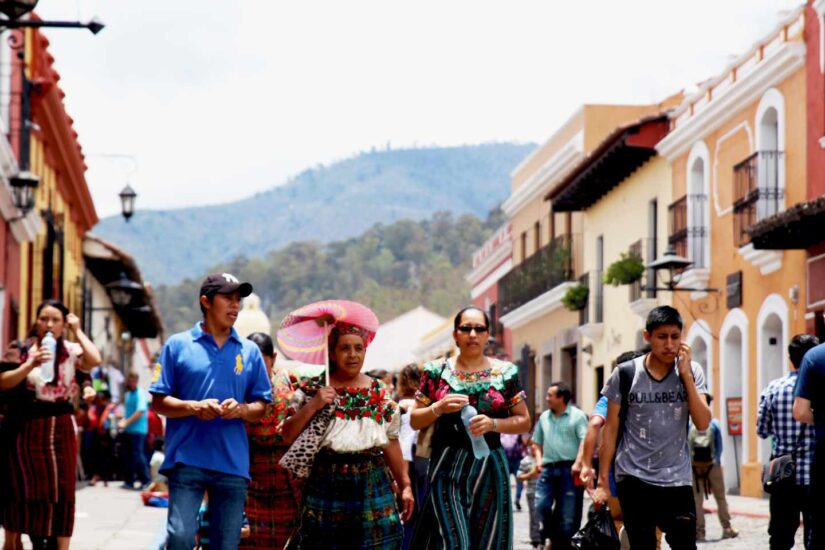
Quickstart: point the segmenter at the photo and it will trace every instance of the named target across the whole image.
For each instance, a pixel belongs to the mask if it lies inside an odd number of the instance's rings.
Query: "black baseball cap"
[[[239,292],[241,297],[247,297],[252,293],[253,289],[251,284],[247,282],[240,282],[234,275],[227,273],[214,273],[207,276],[202,283],[199,295],[211,297],[215,294],[230,294],[235,292]]]

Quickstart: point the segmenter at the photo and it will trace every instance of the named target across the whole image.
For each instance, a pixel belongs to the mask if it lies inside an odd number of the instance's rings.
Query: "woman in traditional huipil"
[[[460,352],[456,358],[432,361],[424,366],[416,407],[412,414],[411,423],[414,429],[423,429],[436,422],[430,461],[430,487],[416,526],[411,547],[416,549],[443,548],[468,550],[479,548],[508,549],[512,547],[513,532],[512,511],[507,460],[498,433],[524,433],[530,429],[530,416],[524,401],[526,396],[519,382],[517,367],[511,363],[484,356],[483,352],[487,339],[489,320],[485,312],[475,307],[468,307],[459,312],[454,321],[454,337]],[[473,435],[483,435],[490,450],[488,458],[476,459],[460,417],[460,410],[469,403],[479,412],[469,423]]]
[[[412,489],[398,440],[400,417],[398,409],[382,384],[361,372],[367,347],[374,334],[351,325],[336,323],[329,334],[330,372],[329,386],[321,388],[298,412],[284,422],[282,433],[287,440],[294,440],[317,412],[327,406],[334,406],[330,424],[304,486],[298,527],[286,547],[292,549],[359,549],[364,548],[401,549],[403,534],[400,519],[407,520],[412,514],[414,502]],[[400,493],[401,511],[400,515],[392,485],[393,478]]]
[[[35,540],[55,537],[58,550],[68,549],[74,525],[77,442],[72,401],[78,390],[75,378],[75,370],[89,371],[102,361],[98,350],[80,328],[80,320],[59,301],[49,299],[38,307],[31,346],[20,367],[0,374],[0,390],[18,388],[27,394],[5,418],[12,424],[11,452],[8,463],[10,481],[4,504],[4,524],[7,537],[14,538],[19,533],[26,533]],[[52,332],[56,341],[53,377],[44,382],[40,367],[53,356],[41,342],[47,332]],[[74,332],[77,343],[66,341],[63,335],[67,327]]]
[[[293,382],[285,369],[276,370],[275,365],[276,354],[271,336],[256,331],[248,336],[260,348],[272,385],[273,402],[267,406],[265,415],[257,422],[247,424],[250,447],[250,480],[245,508],[250,527],[250,537],[241,540],[240,548],[251,549],[280,549],[284,547],[296,523],[299,507],[299,480],[292,478],[279,462],[288,447],[280,433],[281,425],[291,411],[290,404],[293,394]]]

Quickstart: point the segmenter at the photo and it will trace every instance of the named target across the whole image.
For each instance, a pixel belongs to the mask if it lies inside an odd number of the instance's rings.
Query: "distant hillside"
[[[316,242],[294,242],[281,249],[257,258],[238,258],[223,264],[211,266],[210,271],[229,271],[252,284],[262,301],[261,305],[276,327],[288,312],[302,305],[323,299],[336,298],[356,300],[372,308],[381,321],[387,321],[421,304],[442,315],[449,315],[470,301],[469,286],[463,276],[469,271],[472,252],[480,246],[504,220],[500,210],[495,210],[484,222],[470,213],[457,217],[445,212],[435,213],[431,218],[416,222],[404,220],[388,225],[375,225],[358,237],[322,245]],[[170,334],[188,329],[201,317],[197,302],[200,277],[171,286],[161,285],[156,291],[165,326]]]
[[[285,184],[241,201],[214,206],[155,211],[138,210],[128,225],[116,216],[104,219],[93,229],[96,234],[117,244],[134,255],[147,280],[155,284],[176,283],[186,277],[199,278],[209,267],[238,256],[257,257],[295,241],[313,240],[322,243],[358,235],[377,223],[390,223],[403,219],[419,220],[427,218],[437,211],[447,211],[457,215],[468,213],[483,217],[509,195],[509,173],[535,147],[530,144],[495,143],[472,146],[394,150],[364,153],[350,159],[304,171]]]

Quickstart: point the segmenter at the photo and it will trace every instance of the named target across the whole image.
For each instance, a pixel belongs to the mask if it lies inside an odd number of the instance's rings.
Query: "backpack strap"
[[[621,402],[619,414],[619,428],[616,440],[616,451],[618,451],[619,444],[623,436],[625,428],[625,424],[629,409],[629,395],[635,374],[636,369],[634,360],[633,360],[618,365],[619,373],[619,387],[621,395]]]

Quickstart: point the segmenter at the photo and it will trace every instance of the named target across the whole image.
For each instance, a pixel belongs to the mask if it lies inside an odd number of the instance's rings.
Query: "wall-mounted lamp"
[[[691,266],[693,262],[681,256],[677,255],[673,247],[669,246],[666,250],[663,256],[647,265],[646,268],[654,271],[654,287],[642,289],[648,291],[667,291],[674,292],[678,291],[701,292],[719,292],[719,290],[714,288],[693,288],[677,287],[678,283],[678,278],[674,278],[674,272],[680,272]],[[669,274],[669,279],[664,283],[666,287],[655,287],[656,276],[657,272],[667,270]]]
[[[131,304],[134,296],[141,292],[143,288],[141,284],[131,280],[127,277],[125,273],[121,273],[120,278],[105,285],[106,290],[108,291],[112,302],[116,307],[125,308]]]
[[[21,211],[21,218],[26,216],[33,208],[35,203],[34,194],[40,183],[40,179],[32,173],[24,170],[8,180],[12,190],[12,198],[14,206]]]
[[[103,23],[94,17],[89,22],[66,21],[45,21],[37,19],[32,19],[20,20],[20,18],[33,10],[36,6],[39,0],[0,0],[0,12],[6,16],[6,19],[0,19],[0,27],[5,28],[40,28],[44,27],[53,28],[85,28],[96,35],[105,27]]]

